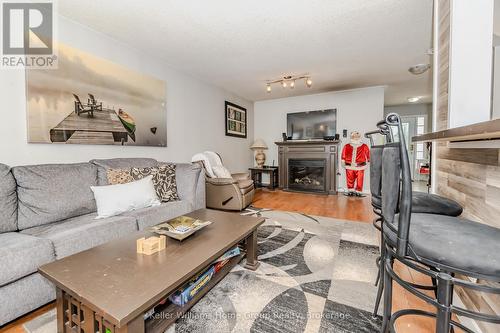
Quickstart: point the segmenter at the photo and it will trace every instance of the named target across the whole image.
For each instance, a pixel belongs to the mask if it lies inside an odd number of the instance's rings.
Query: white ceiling
[[[173,67],[253,101],[327,91],[386,84],[386,105],[407,103],[407,96],[424,96],[424,101],[429,101],[433,90],[429,72],[421,76],[414,76],[407,71],[409,66],[430,61],[426,53],[432,43],[432,0],[256,0],[252,1],[242,0],[150,0],[146,1],[128,0],[66,0],[58,2],[58,10],[64,16],[149,53],[155,53]],[[294,90],[283,89],[276,85],[271,94],[266,93],[265,81],[287,75],[309,73],[313,80],[313,87],[309,89],[299,82]]]

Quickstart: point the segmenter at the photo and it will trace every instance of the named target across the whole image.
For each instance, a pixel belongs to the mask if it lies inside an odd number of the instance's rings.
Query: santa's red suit
[[[343,147],[342,154],[341,158],[344,163],[346,170],[347,187],[349,191],[355,188],[357,192],[362,192],[363,188],[364,171],[365,170],[370,159],[370,152],[369,147],[365,144],[360,142],[356,144],[352,142],[347,144]]]

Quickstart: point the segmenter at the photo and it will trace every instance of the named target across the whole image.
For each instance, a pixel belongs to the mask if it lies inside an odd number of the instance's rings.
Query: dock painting
[[[59,69],[31,69],[26,71],[27,93],[27,109],[28,143],[56,143],[73,144],[167,146],[166,87],[165,82],[131,70],[125,67],[70,47],[59,43]]]

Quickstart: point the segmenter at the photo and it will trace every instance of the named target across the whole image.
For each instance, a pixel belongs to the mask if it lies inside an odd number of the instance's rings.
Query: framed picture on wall
[[[225,101],[225,132],[226,136],[231,136],[243,138],[247,138],[247,122],[246,109],[242,107],[227,101]]]

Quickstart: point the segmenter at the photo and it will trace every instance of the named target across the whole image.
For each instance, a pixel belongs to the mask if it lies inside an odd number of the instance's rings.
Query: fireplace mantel
[[[286,191],[295,191],[289,182],[289,160],[295,160],[299,159],[308,160],[324,160],[326,164],[325,190],[320,192],[316,191],[310,193],[337,194],[337,173],[338,149],[340,141],[314,140],[304,141],[306,140],[288,140],[290,141],[274,142],[278,146],[279,182],[281,188]],[[304,190],[300,190],[302,193]]]

